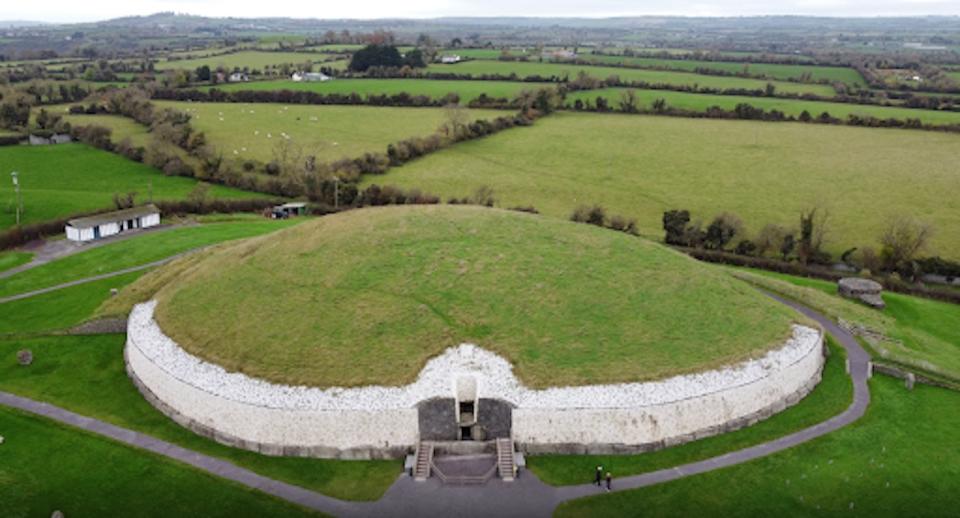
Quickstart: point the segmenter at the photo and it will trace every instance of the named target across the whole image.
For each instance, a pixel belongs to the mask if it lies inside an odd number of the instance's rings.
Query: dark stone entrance
[[[456,400],[452,398],[434,398],[418,403],[418,415],[420,439],[428,441],[456,441],[460,439],[460,432],[456,415]],[[479,439],[488,440],[510,437],[512,424],[512,405],[504,400],[485,398],[480,398],[475,409],[476,415],[476,425],[479,429],[480,437],[475,433],[477,429],[471,430],[469,438],[473,440]]]

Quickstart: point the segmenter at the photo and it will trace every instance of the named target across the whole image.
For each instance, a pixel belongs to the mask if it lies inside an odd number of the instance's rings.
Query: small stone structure
[[[17,360],[20,366],[28,366],[32,364],[33,358],[32,350],[24,349],[17,352]]]
[[[861,301],[870,306],[879,309],[885,308],[885,304],[881,295],[883,286],[879,283],[869,279],[857,278],[842,278],[838,283],[838,290],[841,296]]]
[[[796,324],[784,344],[756,358],[722,368],[647,382],[532,389],[522,384],[505,358],[469,343],[450,348],[428,361],[415,382],[404,386],[331,387],[326,389],[276,384],[230,371],[188,353],[164,333],[153,318],[156,300],[135,306],[129,317],[125,358],[128,375],[149,402],[183,426],[225,444],[271,455],[347,458],[401,458],[421,440],[463,440],[466,425],[480,427],[469,431],[472,439],[512,438],[525,453],[623,453],[653,450],[740,428],[775,414],[798,402],[820,382],[824,359],[822,330]],[[472,437],[475,429],[483,437]]]

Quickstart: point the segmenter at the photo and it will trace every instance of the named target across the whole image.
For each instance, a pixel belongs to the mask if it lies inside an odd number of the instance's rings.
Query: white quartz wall
[[[153,318],[155,300],[135,307],[129,318],[126,354],[130,373],[157,398],[186,419],[244,441],[280,446],[341,449],[384,449],[415,445],[418,434],[417,403],[435,397],[453,398],[458,377],[475,376],[478,397],[503,399],[513,405],[513,437],[518,442],[532,444],[647,444],[679,437],[750,416],[777,405],[818,380],[823,360],[821,331],[803,326],[794,326],[792,336],[783,346],[759,358],[725,368],[653,382],[568,387],[534,390],[521,385],[508,361],[492,352],[467,344],[451,348],[428,362],[415,382],[404,387],[318,388],[275,384],[225,370],[187,353],[162,332]]]

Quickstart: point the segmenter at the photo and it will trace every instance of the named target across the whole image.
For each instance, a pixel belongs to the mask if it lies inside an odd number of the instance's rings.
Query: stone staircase
[[[413,472],[414,479],[417,481],[425,481],[430,477],[434,451],[434,445],[428,441],[420,441],[416,451]]]
[[[497,465],[500,478],[504,481],[514,481],[516,474],[516,468],[514,452],[514,445],[512,439],[508,438],[496,439],[497,455]]]

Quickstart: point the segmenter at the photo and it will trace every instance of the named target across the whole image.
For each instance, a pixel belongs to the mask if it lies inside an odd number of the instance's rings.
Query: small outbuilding
[[[325,74],[316,72],[305,72],[307,73],[295,72],[291,77],[292,80],[296,82],[325,82],[331,80],[331,77]]]
[[[248,74],[240,72],[236,72],[231,74],[228,79],[229,82],[248,82],[249,78]]]
[[[461,56],[457,55],[443,55],[441,58],[441,63],[446,64],[453,64],[458,63],[462,60]]]
[[[838,290],[840,295],[844,297],[860,301],[872,307],[879,309],[883,309],[885,304],[882,298],[882,285],[875,281],[868,279],[849,277],[851,278],[842,278],[838,283]]]
[[[285,219],[294,216],[301,216],[307,213],[306,203],[302,202],[292,202],[277,206],[272,209],[271,217],[275,219]]]
[[[94,240],[118,234],[127,231],[155,226],[160,223],[160,211],[154,204],[147,205],[70,220],[65,228],[67,240],[82,242]]]

